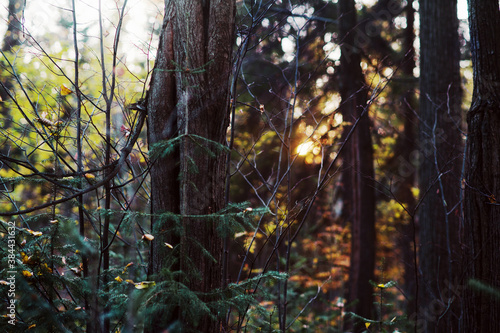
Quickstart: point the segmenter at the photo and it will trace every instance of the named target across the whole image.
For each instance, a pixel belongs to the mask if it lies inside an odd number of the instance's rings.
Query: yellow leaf
[[[82,309],[82,307],[77,307],[73,310],[78,311]]]
[[[378,284],[377,287],[381,288],[381,289],[385,288],[385,284]]]
[[[52,269],[49,267],[48,267],[47,263],[43,263],[42,266],[44,269],[50,273],[52,273]]]
[[[371,324],[372,323],[366,322],[365,323],[365,327],[368,329]]]
[[[165,242],[164,245],[170,248],[172,248],[174,247],[170,244]]]
[[[49,222],[52,224],[57,224],[58,222],[58,220],[50,220]]]
[[[36,326],[36,324],[33,324],[29,326],[28,329],[35,328]]]
[[[24,253],[25,252],[21,252],[21,258],[23,263],[26,264],[34,264],[34,260],[33,260],[32,256],[29,256]]]
[[[122,281],[123,283],[123,279],[119,276],[115,277],[115,280],[121,283]]]
[[[32,277],[33,275],[34,274],[29,271],[25,270],[22,271],[23,276],[28,277]]]
[[[135,285],[134,281],[133,281],[129,279],[128,279],[124,281],[130,284],[134,284]]]
[[[63,85],[61,85],[61,95],[64,96],[68,95],[72,93],[74,92],[72,90],[68,88]]]
[[[145,289],[150,287],[155,286],[155,282],[153,281],[141,281],[143,282],[136,283],[135,286],[136,289]]]
[[[142,237],[143,241],[144,240],[152,241],[154,238],[154,236],[150,234],[144,234]]]

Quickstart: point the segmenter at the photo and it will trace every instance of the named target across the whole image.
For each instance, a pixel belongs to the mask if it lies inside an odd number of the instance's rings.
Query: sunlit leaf
[[[69,269],[74,272],[77,276],[81,276],[82,269],[82,265],[79,266],[81,267],[74,267]]]
[[[154,238],[154,236],[150,234],[144,234],[142,237],[143,241],[144,240],[152,241]]]
[[[74,93],[73,92],[72,90],[68,88],[63,85],[61,85],[61,95],[64,96]]]
[[[141,281],[143,282],[136,283],[135,286],[136,289],[144,289],[149,288],[156,285],[157,284],[153,281]]]
[[[30,229],[25,229],[27,232],[34,236],[40,236],[44,233],[38,231],[34,231]]]

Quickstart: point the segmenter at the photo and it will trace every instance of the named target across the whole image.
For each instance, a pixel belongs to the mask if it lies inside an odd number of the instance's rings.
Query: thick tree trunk
[[[191,290],[206,293],[221,286],[221,261],[222,241],[217,231],[218,218],[209,215],[217,213],[224,206],[225,174],[225,155],[218,145],[224,145],[229,118],[228,107],[229,98],[228,94],[235,8],[234,0],[166,0],[166,12],[157,59],[148,96],[148,125],[150,145],[178,136],[183,136],[173,154],[155,161],[151,170],[152,192],[152,213],[159,214],[166,212],[180,214],[181,218],[163,218],[153,215],[152,221],[155,238],[152,245],[151,273],[158,274],[167,266],[170,248],[165,246],[165,242],[177,247],[179,262],[178,269],[182,270],[186,277],[182,282]],[[197,325],[179,311],[181,321],[186,328],[195,328],[204,332],[217,332],[220,324],[205,315]],[[156,325],[155,329],[166,328]],[[212,257],[206,256],[205,249]],[[174,229],[181,230],[177,234]]]
[[[458,263],[458,232],[460,228],[459,202],[462,153],[462,143],[460,130],[461,96],[459,65],[460,57],[458,35],[457,0],[436,1],[432,0],[420,0],[420,43],[421,47],[420,86],[420,125],[419,132],[420,158],[419,179],[420,195],[423,200],[418,213],[418,220],[420,228],[420,269],[422,273],[419,290],[419,328],[426,332],[456,332],[460,313],[458,300],[450,295],[444,295],[443,291],[447,290],[456,284],[460,267]]]
[[[352,235],[348,302],[356,302],[350,310],[360,316],[371,318],[373,311],[373,289],[369,281],[374,279],[375,253],[375,204],[373,154],[369,117],[368,112],[364,112],[367,106],[367,97],[368,93],[361,67],[360,45],[356,45],[356,11],[352,0],[339,0],[340,12],[341,66],[340,71],[341,78],[340,91],[342,100],[341,109],[345,121],[353,123],[359,118],[357,127],[346,147],[347,149],[343,159],[344,165],[343,181],[345,189],[344,199],[346,203],[343,215],[351,221]],[[355,325],[354,331],[359,331],[364,327],[364,323],[360,325]],[[351,126],[346,127],[346,133],[350,130]]]
[[[464,205],[466,249],[466,271],[469,283],[471,279],[500,291],[500,262],[497,257],[500,247],[500,86],[500,13],[498,0],[469,0],[469,18],[474,76],[474,90],[472,104],[467,116],[468,130],[467,153],[467,164]],[[464,309],[461,332],[497,332],[500,318],[500,299],[469,284],[463,299]]]

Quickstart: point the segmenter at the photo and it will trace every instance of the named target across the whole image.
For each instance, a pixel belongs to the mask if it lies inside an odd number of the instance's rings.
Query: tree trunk
[[[472,279],[500,292],[500,263],[498,259],[498,252],[500,248],[500,85],[500,14],[498,0],[469,0],[469,18],[474,79],[474,89],[472,103],[467,116],[468,130],[467,153],[467,164],[464,205],[466,248],[466,271],[469,282],[464,299],[464,320],[460,332],[497,332],[500,313],[500,298],[469,284]]]
[[[416,169],[413,164],[414,160],[414,152],[417,148],[416,131],[417,118],[415,112],[417,102],[415,92],[414,70],[416,65],[415,62],[415,51],[414,47],[415,35],[414,17],[415,13],[413,6],[413,1],[408,1],[405,9],[405,13],[407,25],[404,31],[403,50],[405,53],[400,67],[405,83],[402,85],[404,89],[400,100],[402,113],[404,118],[404,130],[396,145],[395,154],[398,159],[399,175],[403,179],[396,195],[397,199],[404,204],[407,210],[410,214],[414,213],[416,202],[412,189],[416,183]],[[414,243],[415,225],[414,216],[407,216],[408,222],[402,226],[402,236],[400,237],[398,246],[401,248],[402,258],[404,265],[404,290],[408,301],[406,312],[410,316],[416,312],[415,302],[416,284]]]
[[[4,36],[2,48],[2,52],[11,52],[13,48],[21,44],[22,27],[21,20],[21,14],[23,13],[24,3],[22,0],[9,0],[8,7],[8,21],[7,30]]]
[[[459,211],[462,143],[460,130],[461,94],[459,64],[460,56],[458,35],[457,0],[436,1],[432,0],[420,0],[420,43],[421,47],[420,86],[420,120],[419,137],[420,153],[419,184],[422,201],[418,214],[418,220],[420,228],[420,269],[422,273],[419,290],[419,328],[426,332],[456,332],[459,315],[457,299],[443,293],[457,283],[458,269],[458,233],[460,226]]]
[[[340,8],[340,30],[341,52],[340,78],[341,110],[345,121],[353,123],[359,118],[357,127],[346,147],[346,153],[344,157],[344,165],[343,182],[345,189],[345,197],[344,216],[348,218],[351,223],[352,233],[348,302],[355,304],[350,310],[356,314],[368,318],[372,318],[373,300],[373,289],[369,281],[374,279],[375,253],[375,204],[373,154],[369,117],[368,112],[364,112],[367,107],[367,98],[368,92],[360,64],[360,45],[356,45],[357,23],[356,12],[353,0],[340,0],[339,4]],[[364,328],[364,324],[355,325],[354,330],[359,331]],[[350,130],[352,126],[347,126],[345,134]]]
[[[22,30],[21,19],[21,15],[23,11],[24,5],[21,0],[9,0],[8,7],[8,23],[6,32],[3,39],[2,52],[7,53],[13,52],[15,47],[21,45],[21,34]],[[12,122],[10,111],[6,103],[0,102],[0,116],[2,129],[6,131],[11,126]],[[5,102],[10,98],[4,87],[10,91],[13,87],[12,77],[6,76],[1,78],[2,81],[0,87],[0,100]],[[1,153],[7,154],[11,148],[10,145],[3,145],[0,149]],[[2,68],[6,65],[2,59],[0,65]]]
[[[221,286],[221,262],[222,240],[216,229],[219,222],[215,215],[224,206],[226,159],[220,145],[224,145],[229,118],[229,78],[231,71],[235,0],[166,0],[166,11],[157,59],[148,96],[148,125],[150,145],[182,135],[174,154],[155,161],[151,170],[152,195],[152,214],[170,212],[181,215],[180,220],[162,218],[153,214],[152,222],[155,238],[153,242],[150,272],[156,274],[166,267],[171,249],[163,244],[167,242],[178,249],[179,267],[187,277],[182,281],[190,290],[206,293]],[[180,320],[187,329],[195,328],[203,332],[218,332],[220,324],[204,315],[198,324],[193,322],[180,311]],[[178,227],[179,233],[174,232],[174,226]],[[205,249],[213,258],[204,254]]]

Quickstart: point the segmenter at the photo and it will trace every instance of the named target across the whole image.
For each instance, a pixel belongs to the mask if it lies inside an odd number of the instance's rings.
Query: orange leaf
[[[72,90],[68,88],[63,85],[61,85],[61,95],[64,96],[74,93],[73,92]]]

